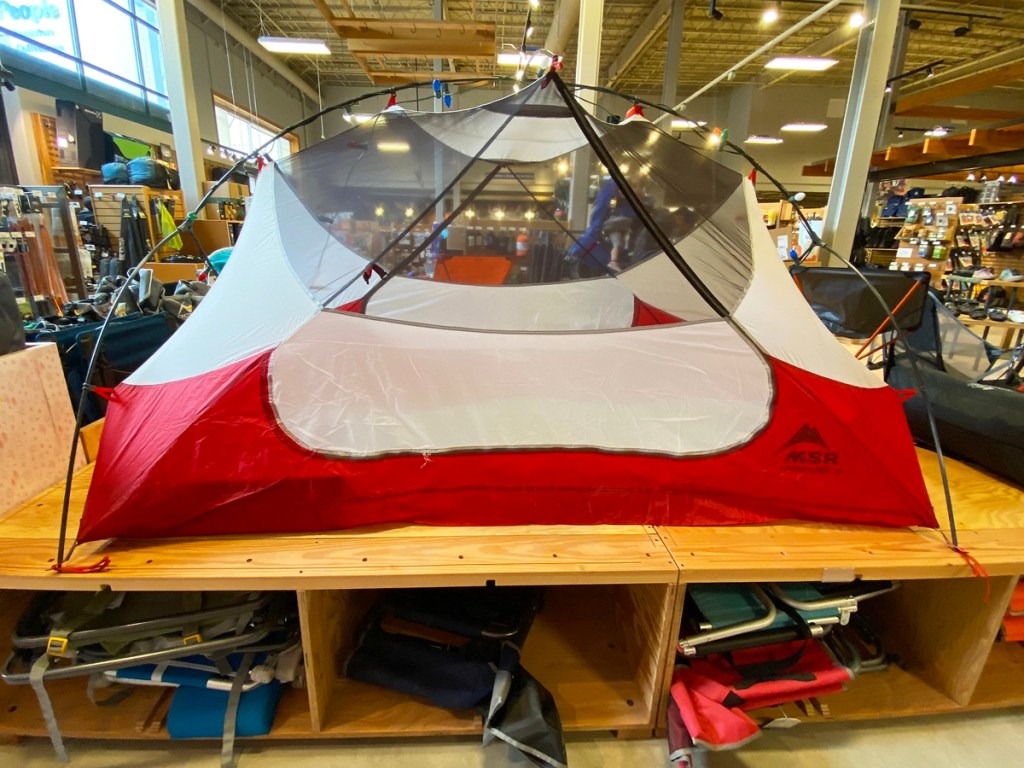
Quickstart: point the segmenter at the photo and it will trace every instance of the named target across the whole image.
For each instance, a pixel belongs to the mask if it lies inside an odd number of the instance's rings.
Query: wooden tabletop
[[[702,582],[794,580],[907,579],[966,577],[974,575],[970,564],[948,546],[949,528],[938,462],[935,453],[918,448],[919,461],[940,526],[940,530],[793,523],[781,525],[693,528],[667,527],[657,529],[680,566],[682,582]],[[970,552],[992,576],[1024,574],[1024,491],[980,470],[947,457],[946,464],[960,546]]]
[[[311,589],[393,587],[515,585],[676,583],[679,571],[653,526],[557,526],[461,527],[403,526],[296,535],[265,535],[87,543],[76,549],[70,565],[87,565],[109,555],[110,569],[95,574],[58,574],[48,571],[56,554],[63,484],[38,496],[0,521],[0,588],[89,590],[106,583],[115,589]],[[74,536],[92,474],[91,464],[76,474],[73,483],[69,533]]]
[[[0,588],[89,590],[106,583],[117,589],[314,589],[478,585],[656,583],[810,579],[967,577],[973,573],[965,560],[949,548],[940,531],[796,523],[750,526],[691,528],[641,526],[389,527],[297,535],[270,535],[89,543],[76,549],[71,564],[82,566],[109,555],[112,565],[101,573],[59,575],[49,570],[55,556],[63,485],[43,493],[0,521]],[[955,460],[947,460],[960,542],[993,575],[1024,574],[1024,491]],[[936,455],[920,449],[919,459],[940,523],[948,529]],[[78,472],[73,481],[70,532],[75,532],[92,474],[91,465]]]

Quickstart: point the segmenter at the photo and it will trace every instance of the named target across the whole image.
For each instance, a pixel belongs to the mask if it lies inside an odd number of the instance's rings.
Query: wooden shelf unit
[[[554,695],[567,731],[614,731],[625,737],[656,733],[663,721],[686,585],[696,583],[890,578],[902,582],[898,590],[864,605],[889,650],[898,653],[904,664],[855,678],[846,691],[785,709],[808,722],[895,717],[1024,705],[1024,646],[995,643],[996,633],[1018,576],[1024,572],[1024,491],[951,459],[947,464],[960,526],[960,543],[984,565],[991,579],[976,578],[967,562],[946,545],[939,530],[798,524],[705,528],[639,526],[444,528],[408,526],[284,536],[249,536],[153,541],[112,541],[80,546],[74,560],[91,563],[101,552],[112,559],[108,572],[59,576],[50,571],[63,487],[55,486],[0,520],[0,589],[9,590],[0,597],[0,654],[29,589],[93,590],[106,583],[116,590],[188,590],[277,589],[297,592],[307,671],[307,689],[286,691],[270,738],[357,738],[478,735],[482,723],[474,712],[453,712],[344,677],[344,661],[353,648],[355,628],[381,589],[500,585],[544,585],[547,600],[524,647],[523,663]],[[86,700],[84,680],[54,684],[58,718],[66,737],[164,739],[166,702],[158,691],[142,690],[114,707],[95,708]],[[0,685],[0,735],[42,735],[45,731],[30,688]],[[70,528],[74,532],[93,470],[89,465],[74,476]],[[923,472],[936,509],[941,509],[942,492],[933,453],[919,451]]]

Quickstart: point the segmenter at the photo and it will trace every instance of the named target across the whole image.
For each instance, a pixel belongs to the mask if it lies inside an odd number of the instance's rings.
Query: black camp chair
[[[818,267],[812,268],[798,266],[791,269],[791,275],[807,301],[826,327],[835,335],[846,338],[866,340],[856,355],[859,359],[878,350],[872,346],[878,337],[886,334],[891,337],[882,345],[882,349],[888,348],[895,339],[889,316],[860,276],[851,269]],[[907,333],[917,330],[923,321],[928,291],[929,273],[871,270],[866,270],[861,273],[882,297],[890,308],[900,330]]]

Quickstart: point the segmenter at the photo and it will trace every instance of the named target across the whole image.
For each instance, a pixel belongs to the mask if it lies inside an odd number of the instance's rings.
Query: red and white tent
[[[639,118],[614,126],[572,114],[564,84],[548,79],[485,107],[439,114],[390,110],[262,171],[241,237],[220,280],[186,324],[114,393],[78,540],[326,530],[387,523],[466,525],[631,523],[701,525],[797,520],[931,526],[936,525],[898,397],[833,339],[796,290],[761,220],[750,181]],[[537,198],[533,260],[577,265],[558,280],[513,263],[514,285],[464,285],[429,279],[441,230],[402,232],[418,218],[430,225],[446,216],[448,229],[473,225],[468,213],[532,175],[532,188],[559,188],[559,161],[593,177],[596,197],[587,232],[569,233],[553,202]],[[629,267],[620,272],[607,270],[605,213],[631,224]],[[609,179],[598,155],[617,164]],[[624,184],[645,210],[632,210]],[[367,268],[378,256],[388,275]]]

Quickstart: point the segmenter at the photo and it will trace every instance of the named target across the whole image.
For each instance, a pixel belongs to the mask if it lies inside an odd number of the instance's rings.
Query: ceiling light
[[[987,174],[985,174],[983,173],[980,179],[983,182],[988,180]]]
[[[536,214],[533,210],[527,210],[524,215],[525,219],[529,221],[531,221],[535,218]]]
[[[514,66],[521,69],[530,66],[536,66],[540,68],[548,68],[551,64],[551,56],[537,52],[532,52],[522,53],[518,51],[504,51],[497,54],[496,60],[498,65],[507,66]]]
[[[745,141],[746,144],[776,145],[783,143],[783,138],[760,135],[750,135]]]
[[[404,211],[404,213],[407,218],[411,218],[414,216],[415,212],[413,208],[411,207],[407,207]]]
[[[969,172],[966,178],[967,181],[975,181],[976,179],[974,172]]]
[[[904,138],[904,131],[900,130],[898,133],[898,134],[897,138],[901,139]]]
[[[518,69],[515,75],[515,79],[518,81],[522,81],[523,80],[525,75],[525,71],[522,69]]]
[[[369,121],[373,119],[374,115],[363,113],[353,113],[345,116],[346,119],[357,124],[361,124]]]
[[[925,131],[924,135],[927,137],[936,138],[940,138],[948,135],[948,131],[945,127],[941,126],[937,126],[931,130]]]
[[[780,18],[779,4],[776,2],[771,2],[765,9],[762,14],[761,20],[763,24],[772,24]]]
[[[1006,180],[1005,176],[1002,174],[995,180],[999,183],[1005,182]]]
[[[892,86],[891,84],[887,84],[884,90],[885,93],[892,93]]]
[[[864,14],[859,11],[854,11],[848,19],[847,24],[850,28],[856,29],[860,28],[864,25],[866,20]]]
[[[837,63],[837,60],[829,58],[813,57],[781,56],[774,58],[765,64],[765,68],[770,69],[779,69],[801,71],[823,71],[829,69]]]
[[[214,154],[214,147],[210,144],[207,148],[206,153],[210,155]]]
[[[530,4],[532,8],[539,8],[540,4],[540,0],[530,0]]]
[[[926,76],[927,78],[931,78],[935,76],[935,73],[933,67],[929,66],[926,71]]]
[[[404,141],[378,141],[376,146],[379,151],[384,152],[406,152],[410,151],[410,145]]]
[[[505,212],[501,209],[496,209],[493,213],[493,217],[496,219],[501,220],[505,217]]]
[[[376,217],[381,217],[384,215],[385,211],[383,207],[378,205],[375,209],[374,212]]]
[[[475,212],[473,209],[469,209],[465,211],[465,215],[467,219],[471,219],[475,217]]]
[[[1014,174],[1009,177],[1008,182],[1008,183],[1013,184],[1017,184],[1018,180],[1017,176]]]
[[[676,118],[671,121],[671,128],[674,130],[692,130],[698,127],[702,127],[706,126],[706,121],[697,121],[679,118]]]
[[[790,123],[786,124],[781,127],[781,131],[796,132],[814,133],[823,131],[827,129],[827,124],[821,123],[806,123],[799,122],[795,123]]]
[[[533,26],[529,26],[526,30],[526,37],[528,38],[532,36],[534,32],[534,28]]]
[[[330,55],[331,51],[323,39],[278,37],[260,36],[258,41],[262,47],[271,52],[285,54],[324,55]]]
[[[568,161],[563,159],[557,165],[557,169],[560,174],[564,175],[568,173],[569,169],[569,165]]]

